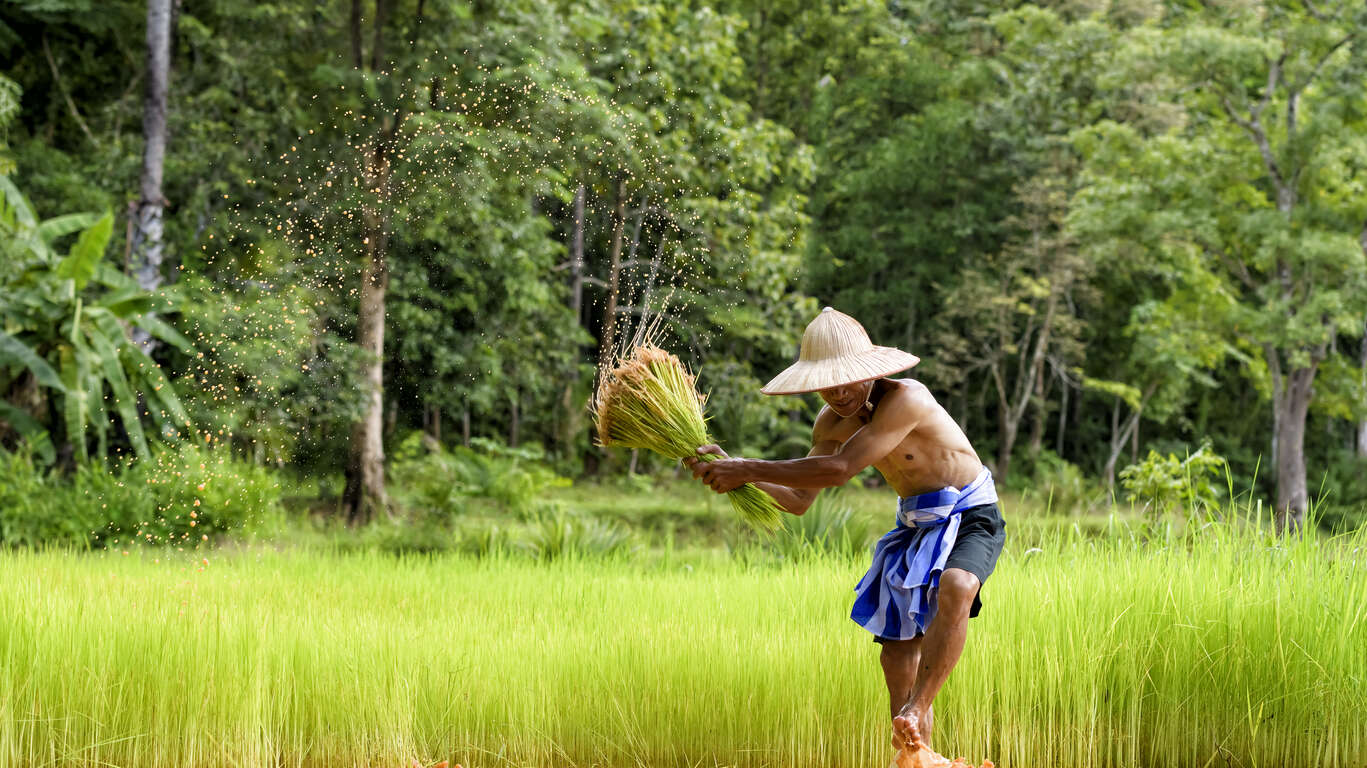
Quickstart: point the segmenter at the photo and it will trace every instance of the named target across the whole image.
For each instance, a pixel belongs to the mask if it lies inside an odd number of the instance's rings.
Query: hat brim
[[[869,350],[856,354],[816,361],[798,361],[774,377],[760,391],[767,395],[800,394],[877,379],[911,368],[919,362],[919,357],[895,348],[875,346]]]

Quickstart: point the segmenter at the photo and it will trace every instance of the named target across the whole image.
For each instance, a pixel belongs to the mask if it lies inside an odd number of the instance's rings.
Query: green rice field
[[[470,768],[513,766],[571,767],[817,766],[883,768],[891,757],[886,699],[874,643],[847,618],[852,588],[866,563],[837,555],[790,561],[767,556],[656,553],[538,563],[525,557],[413,557],[243,550],[166,559],[166,551],[92,554],[12,553],[0,556],[0,766],[409,766],[449,759]],[[1281,540],[1215,525],[1174,542],[1059,536],[1038,549],[1008,550],[984,592],[984,612],[971,625],[966,653],[936,704],[938,750],[1007,767],[1363,766],[1367,759],[1367,536]]]

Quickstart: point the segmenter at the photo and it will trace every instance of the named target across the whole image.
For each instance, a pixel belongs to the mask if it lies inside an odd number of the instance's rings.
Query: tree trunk
[[[424,410],[424,431],[439,443],[441,439],[441,410],[439,406],[435,405],[428,405]]]
[[[510,418],[508,440],[509,447],[515,448],[518,446],[520,434],[520,406],[519,402],[520,394],[518,388],[514,387],[511,392],[510,405]]]
[[[387,257],[387,233],[380,208],[389,177],[388,160],[382,147],[377,145],[368,153],[365,180],[368,190],[381,190],[374,202],[362,208],[362,233],[366,258],[362,273],[358,322],[358,344],[366,358],[362,364],[362,381],[367,390],[367,403],[361,419],[353,425],[346,491],[343,500],[349,523],[355,525],[368,523],[377,512],[388,509],[384,479],[383,424],[383,365],[385,322],[385,300],[388,280]]]
[[[465,448],[469,448],[471,444],[471,416],[469,407],[467,402],[462,411],[462,443]]]
[[[1367,418],[1364,418],[1357,426],[1356,450],[1358,458],[1367,458]],[[1365,325],[1360,351],[1361,384],[1364,391],[1367,391],[1367,325]],[[1364,242],[1364,249],[1367,250],[1367,242]],[[1366,241],[1367,234],[1363,234]]]
[[[576,323],[582,323],[583,292],[584,280],[584,232],[586,187],[580,183],[574,198],[574,211],[573,232],[571,244],[571,309]]]
[[[575,402],[579,376],[577,368],[582,350],[576,342],[569,369],[565,373],[557,419],[559,452],[563,458],[570,458],[577,436],[582,428],[582,408]],[[570,251],[571,284],[570,307],[575,329],[583,323],[584,251],[585,207],[586,187],[581,183],[576,190],[573,206],[573,218]]]
[[[1154,382],[1141,396],[1138,409],[1133,409],[1122,426],[1119,420],[1121,402],[1118,398],[1113,407],[1112,426],[1108,457],[1103,468],[1103,477],[1108,492],[1113,492],[1115,484],[1115,471],[1118,460],[1127,442],[1137,443],[1139,424],[1148,401],[1157,390],[1158,384]]]
[[[358,69],[363,66],[362,35],[361,17],[362,13],[362,0],[352,0],[349,22],[349,32],[351,53],[353,66]]]
[[[1313,382],[1317,367],[1295,369],[1286,374],[1284,390],[1273,404],[1279,415],[1277,422],[1277,529],[1282,532],[1294,532],[1302,527],[1308,506],[1304,441],[1308,407],[1313,395]]]
[[[172,0],[149,0],[147,12],[147,84],[144,102],[143,128],[144,146],[138,203],[134,219],[132,244],[134,274],[141,289],[152,293],[162,284],[161,267],[163,259],[163,218],[165,203],[162,186],[167,134],[167,113],[172,12]],[[135,326],[132,339],[145,351],[151,350],[154,341],[147,332]]]
[[[619,181],[616,190],[616,201],[610,251],[610,259],[607,284],[607,296],[599,348],[598,369],[601,374],[610,365],[615,344],[617,304],[620,278],[626,199],[624,182]]]
[[[1002,414],[999,418],[999,440],[997,460],[994,469],[994,474],[997,478],[1004,479],[1008,476],[1014,444],[1017,437],[1018,421],[1011,418],[1009,414]]]
[[[1047,416],[1047,397],[1048,393],[1045,386],[1045,366],[1040,366],[1036,373],[1037,378],[1034,390],[1034,411],[1027,451],[1032,463],[1037,460],[1042,449],[1043,434]]]
[[[351,525],[365,524],[374,518],[375,513],[387,507],[383,468],[384,457],[382,436],[383,422],[383,366],[384,308],[387,274],[383,253],[373,249],[363,270],[360,300],[358,344],[368,358],[362,364],[362,381],[367,390],[367,402],[361,419],[352,426],[347,483],[343,501]]]
[[[1052,291],[1047,301],[1043,319],[1034,339],[1034,347],[1026,358],[1030,335],[1028,328],[1023,340],[1021,358],[1017,366],[1017,379],[1014,385],[1014,393],[1009,395],[1001,366],[993,366],[993,379],[997,388],[999,405],[999,434],[998,459],[994,474],[1003,480],[1008,476],[1012,453],[1019,428],[1029,407],[1051,338],[1052,322],[1057,304],[1057,293]]]
[[[1063,457],[1065,452],[1065,440],[1067,421],[1067,416],[1069,405],[1069,388],[1067,378],[1062,378],[1061,402],[1059,412],[1059,418],[1058,429],[1056,437],[1056,452],[1059,457]]]

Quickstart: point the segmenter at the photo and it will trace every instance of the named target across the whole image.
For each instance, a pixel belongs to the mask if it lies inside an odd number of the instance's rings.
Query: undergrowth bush
[[[0,542],[7,546],[126,546],[130,544],[187,546],[211,541],[228,532],[268,532],[279,527],[283,519],[278,482],[270,471],[235,457],[229,452],[187,444],[158,447],[149,460],[127,461],[112,468],[85,462],[68,475],[36,465],[27,453],[0,453]]]
[[[542,493],[548,488],[568,486],[572,481],[557,474],[547,466],[543,450],[536,446],[512,448],[488,439],[474,438],[470,448],[459,446],[448,448],[416,431],[404,439],[396,451],[389,471],[391,494],[400,507],[412,514],[448,518],[459,513],[471,497],[492,499],[502,510],[522,515],[529,514]]]
[[[819,555],[863,555],[873,539],[874,532],[868,521],[857,517],[854,509],[841,489],[831,488],[822,491],[803,515],[785,515],[783,530],[774,536],[772,544],[777,553],[789,559],[800,560]]]
[[[1315,493],[1315,510],[1321,526],[1332,531],[1348,532],[1367,525],[1367,458],[1362,458],[1344,450],[1334,457],[1326,466],[1318,488],[1311,488]],[[1315,483],[1312,475],[1311,484]]]
[[[1224,458],[1214,452],[1208,442],[1182,460],[1172,453],[1163,456],[1151,449],[1143,461],[1127,466],[1120,474],[1120,481],[1130,499],[1141,504],[1151,518],[1164,516],[1178,507],[1184,508],[1189,516],[1209,511],[1218,512],[1225,489],[1219,482],[1224,478],[1227,465]]]
[[[1022,492],[1022,498],[1034,498],[1050,512],[1056,514],[1078,515],[1084,513],[1096,502],[1106,497],[1103,490],[1087,480],[1080,468],[1049,450],[1043,450],[1033,460],[1029,469],[1030,483]]]
[[[521,544],[525,550],[539,560],[548,561],[567,556],[602,556],[630,551],[633,541],[631,534],[623,527],[613,522],[569,513],[557,504],[553,509],[538,514],[532,521],[526,538]]]

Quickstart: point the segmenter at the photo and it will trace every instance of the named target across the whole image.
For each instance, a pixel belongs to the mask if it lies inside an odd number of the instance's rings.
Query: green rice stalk
[[[705,398],[696,391],[693,377],[676,357],[652,344],[647,343],[636,347],[611,370],[604,373],[592,403],[599,445],[649,450],[673,460],[696,456],[705,462],[720,458],[710,454],[698,456],[696,448],[711,442],[707,434],[703,409]],[[769,495],[753,484],[748,483],[726,494],[735,510],[753,528],[766,532],[775,530],[781,525],[783,510]]]

